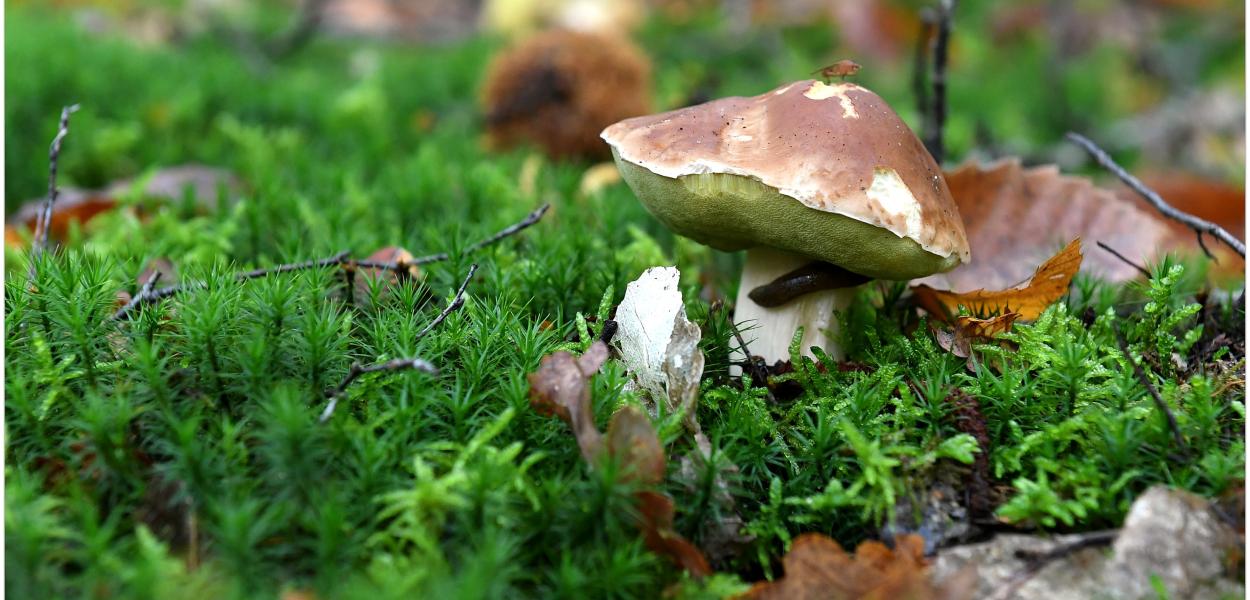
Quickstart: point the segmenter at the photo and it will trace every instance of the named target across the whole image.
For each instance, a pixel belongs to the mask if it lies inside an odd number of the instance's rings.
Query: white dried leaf
[[[619,327],[612,341],[634,384],[655,402],[663,402],[668,411],[685,410],[687,427],[698,432],[695,414],[699,383],[704,367],[704,356],[697,346],[702,336],[699,327],[687,319],[679,287],[680,272],[674,267],[654,267],[645,271],[639,278],[628,285],[624,299],[617,309],[615,319]]]

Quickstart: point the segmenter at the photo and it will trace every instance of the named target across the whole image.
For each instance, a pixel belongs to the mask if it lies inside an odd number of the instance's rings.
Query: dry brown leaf
[[[942,593],[930,580],[926,572],[923,537],[911,534],[896,537],[894,551],[877,541],[865,541],[858,546],[853,556],[847,554],[837,542],[821,534],[808,533],[797,537],[783,560],[785,576],[775,581],[756,583],[743,597],[755,600],[852,600],[919,600],[943,597]]]
[[[176,200],[189,190],[205,210],[216,203],[218,190],[222,189],[232,198],[237,192],[240,183],[227,171],[202,165],[189,164],[160,169],[140,178],[115,181],[102,190],[89,190],[69,187],[61,188],[53,213],[49,236],[51,240],[64,240],[72,223],[84,224],[100,214],[115,209],[118,205],[117,199],[133,192],[137,184],[142,184],[139,193],[145,198]],[[22,247],[30,242],[19,233],[24,226],[27,231],[33,231],[38,215],[43,209],[45,198],[30,199],[11,216],[6,219],[6,244],[12,247]]]
[[[579,359],[564,351],[556,352],[543,359],[537,372],[529,374],[531,404],[538,413],[549,416],[555,415],[571,426],[583,457],[590,464],[595,464],[602,450],[602,435],[595,427],[590,395],[590,378],[608,358],[607,346],[601,341],[597,341]]]
[[[562,350],[544,358],[538,371],[529,375],[531,404],[539,414],[559,417],[571,426],[585,460],[593,467],[598,465],[604,451],[618,462],[623,471],[622,479],[647,487],[656,486],[663,481],[667,464],[666,455],[648,416],[632,406],[626,406],[613,415],[606,438],[595,428],[591,404],[589,380],[608,358],[607,345],[598,340],[579,359]],[[697,576],[710,574],[711,570],[702,552],[673,529],[675,507],[671,498],[661,492],[643,489],[635,493],[638,511],[636,524],[642,533],[647,547],[658,554],[667,556],[680,566]]]
[[[1029,277],[1031,266],[1039,263],[1062,244],[1079,237],[1091,245],[1101,241],[1140,266],[1169,250],[1196,250],[1193,235],[1179,236],[1165,221],[1139,203],[1120,198],[1111,190],[1095,187],[1088,179],[1062,175],[1055,166],[1025,168],[1014,158],[986,166],[968,164],[946,173],[947,182],[963,219],[973,261],[950,272],[919,281],[933,286],[959,291],[1008,288]],[[1141,276],[1136,269],[1102,249],[1092,249],[1083,264],[1084,271],[1111,281],[1127,281]]]
[[[679,566],[696,576],[710,575],[712,570],[702,552],[693,544],[673,530],[675,509],[671,497],[659,492],[643,490],[635,493],[641,521],[639,526],[644,536],[644,542],[651,551],[667,556]]]
[[[663,480],[666,468],[666,459],[665,454],[648,416],[632,406],[626,406],[613,415],[607,431],[607,445],[609,453],[618,459],[623,467],[628,470],[624,476],[634,479],[642,485],[657,485]]]
[[[945,350],[961,358],[969,358],[972,352],[971,348],[973,343],[985,343],[994,341],[998,336],[1011,331],[1012,325],[1021,315],[1013,311],[987,319],[981,319],[964,315],[957,317],[951,331],[934,327],[934,335],[939,345]]]
[[[1019,314],[1018,318],[1026,320],[1036,319],[1045,309],[1064,295],[1082,263],[1081,243],[1079,237],[1038,267],[1026,285],[999,291],[981,289],[962,293],[938,290],[924,284],[912,287],[919,304],[935,318],[947,322],[954,320],[962,305],[975,317],[991,317],[1014,312]]]
[[[87,191],[72,189],[62,189],[53,212],[48,238],[55,241],[65,240],[72,223],[76,223],[80,226],[101,213],[111,210],[118,204],[115,199]],[[6,219],[6,244],[12,247],[19,248],[27,245],[29,240],[21,235],[22,227],[31,232],[35,230],[38,215],[43,209],[44,199],[34,199],[27,203],[13,215]]]

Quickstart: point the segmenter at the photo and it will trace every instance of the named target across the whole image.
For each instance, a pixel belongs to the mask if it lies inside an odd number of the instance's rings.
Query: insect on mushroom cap
[[[853,83],[828,84],[807,80],[791,83],[755,97],[730,97],[670,112],[622,120],[604,130],[601,136],[610,146],[623,177],[650,212],[673,231],[719,249],[730,251],[766,246],[822,260],[873,278],[909,279],[947,270],[970,258],[962,221],[940,170],[916,136],[878,95]]]

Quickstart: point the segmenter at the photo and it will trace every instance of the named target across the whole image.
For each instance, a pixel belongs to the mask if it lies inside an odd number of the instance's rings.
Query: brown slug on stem
[[[748,295],[751,300],[762,307],[775,307],[783,305],[800,296],[818,291],[858,286],[869,281],[870,277],[851,272],[825,261],[814,261],[781,276],[767,284],[756,287]]]

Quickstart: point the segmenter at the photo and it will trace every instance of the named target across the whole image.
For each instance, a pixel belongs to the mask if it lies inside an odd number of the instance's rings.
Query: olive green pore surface
[[[722,251],[736,251],[764,245],[832,263],[853,272],[879,279],[907,280],[949,270],[959,264],[958,256],[942,257],[925,250],[913,240],[898,236],[889,231],[845,216],[812,209],[751,177],[729,174],[700,174],[671,178],[659,175],[621,158],[614,148],[613,154],[623,178],[648,210],[672,231]]]

